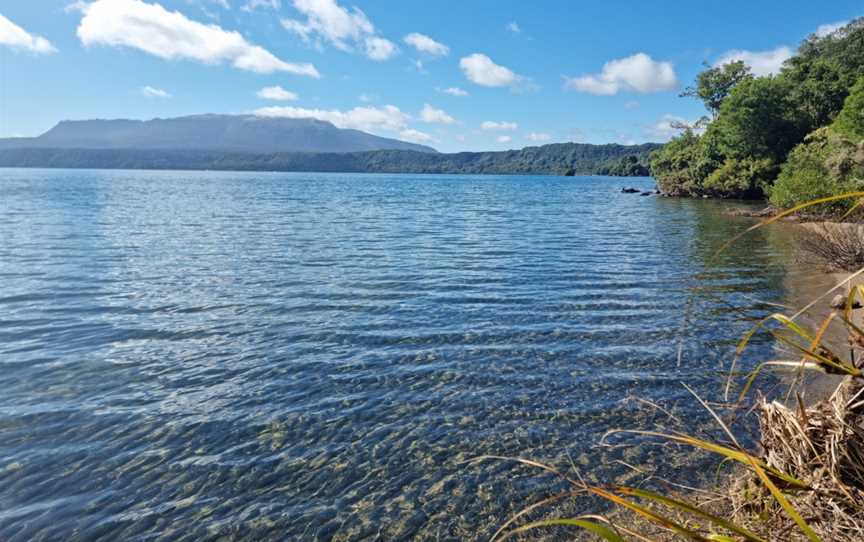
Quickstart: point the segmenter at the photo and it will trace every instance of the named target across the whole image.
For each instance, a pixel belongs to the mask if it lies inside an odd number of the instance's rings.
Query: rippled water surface
[[[710,269],[706,261],[717,246],[745,224],[723,215],[719,204],[620,194],[623,184],[654,188],[652,179],[90,171],[0,170],[0,540],[459,540],[489,536],[507,515],[550,491],[523,467],[502,463],[464,464],[479,454],[518,455],[618,475],[617,459],[636,462],[663,454],[663,468],[699,472],[697,461],[652,448],[637,453],[594,447],[607,428],[649,424],[655,415],[628,395],[686,403],[682,381],[707,394],[717,390],[719,366],[746,325],[717,298],[756,313],[782,295],[783,245],[768,232],[749,237]],[[694,407],[690,421],[701,424],[705,415]]]

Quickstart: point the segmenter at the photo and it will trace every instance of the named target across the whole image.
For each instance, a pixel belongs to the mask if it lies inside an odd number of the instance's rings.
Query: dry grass
[[[812,261],[829,270],[844,271],[851,271],[864,266],[864,232],[860,226],[856,224],[821,223],[808,225],[803,228],[798,240],[799,247],[806,261]]]
[[[850,542],[864,540],[864,424],[864,382],[859,378],[848,377],[828,399],[806,409],[800,407],[793,409],[775,401],[762,401],[760,405],[760,426],[762,441],[762,458],[772,467],[807,481],[810,490],[788,493],[789,501],[823,541]],[[767,539],[779,541],[806,540],[768,492],[752,475],[744,474],[731,484],[728,491],[733,520],[760,533]]]

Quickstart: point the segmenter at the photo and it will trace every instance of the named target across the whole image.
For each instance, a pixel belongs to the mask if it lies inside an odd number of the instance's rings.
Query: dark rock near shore
[[[632,188],[628,187],[629,188],[622,188],[621,191],[623,193],[639,193],[642,191],[641,190],[636,188]]]
[[[847,298],[841,294],[837,294],[832,300],[830,304],[831,308],[838,309],[845,309],[847,300]],[[860,309],[862,306],[858,299],[854,300],[851,309]]]

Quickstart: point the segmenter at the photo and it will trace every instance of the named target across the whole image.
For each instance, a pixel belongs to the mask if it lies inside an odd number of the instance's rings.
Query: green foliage
[[[753,78],[750,68],[741,61],[737,61],[720,66],[704,70],[697,76],[696,87],[687,87],[681,96],[695,97],[703,101],[706,108],[716,117],[723,102],[735,86],[741,82]]]
[[[837,133],[856,142],[860,142],[864,137],[864,77],[861,77],[852,88],[843,108],[837,117],[832,127]]]
[[[685,130],[685,132],[673,139],[667,144],[653,153],[651,160],[651,171],[656,180],[661,191],[669,195],[678,196],[696,196],[704,193],[704,181],[717,165],[709,156],[699,137],[690,130]]]
[[[864,150],[853,142],[835,133],[832,129],[822,128],[811,134],[798,146],[791,153],[770,193],[770,200],[773,205],[783,208],[788,208],[819,198],[832,196],[860,189],[864,175]],[[839,212],[849,207],[852,203],[844,201],[825,205],[815,210],[819,212]]]
[[[650,176],[649,156],[644,155],[628,155],[600,167],[597,171],[598,174],[604,175],[628,177],[633,176]]]
[[[788,60],[779,75],[754,78],[740,62],[707,69],[698,76],[695,88],[688,88],[683,95],[700,98],[715,117],[702,137],[686,133],[653,155],[652,170],[662,190],[670,195],[703,195],[756,198],[768,193],[775,205],[788,206],[821,196],[833,195],[857,185],[854,180],[860,173],[862,150],[855,146],[864,136],[864,19],[859,18],[827,36],[810,35],[800,46],[797,54]],[[832,134],[817,130],[830,125]],[[776,187],[772,188],[775,177],[781,171]],[[805,141],[805,137],[814,130],[818,131]]]
[[[786,155],[803,136],[794,108],[789,100],[790,87],[784,78],[776,77],[761,77],[741,82],[723,102],[718,119],[708,127],[708,137],[716,140],[719,152],[726,157],[735,159],[756,158],[768,158],[781,163]]]
[[[645,167],[650,152],[658,148],[657,144],[627,146],[614,144],[602,145],[563,143],[499,152],[467,152],[450,154],[399,150],[387,150],[351,153],[284,153],[258,154],[216,151],[176,150],[12,148],[0,150],[0,167],[44,167],[142,169],[210,169],[252,171],[309,171],[334,172],[478,174],[537,174],[556,175],[573,174],[646,175]]]
[[[844,100],[854,79],[849,78],[835,60],[820,58],[809,60],[800,57],[793,57],[787,62],[787,66],[783,73],[783,77],[789,84],[789,103],[793,105],[797,111],[799,120],[805,133],[830,123],[843,106]]]
[[[777,164],[769,158],[757,159],[752,157],[739,159],[732,158],[728,159],[717,169],[712,172],[704,182],[704,190],[709,193],[724,197],[740,198],[744,199],[759,197],[777,174],[778,168]]]

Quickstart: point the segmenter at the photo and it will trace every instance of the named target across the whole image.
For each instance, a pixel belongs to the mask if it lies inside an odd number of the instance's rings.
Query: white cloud
[[[670,62],[655,61],[645,53],[638,53],[629,57],[618,59],[605,63],[600,73],[571,78],[566,76],[565,88],[598,95],[614,95],[621,91],[630,91],[644,93],[671,90],[677,87],[678,83],[673,66]]]
[[[758,51],[734,50],[724,53],[714,65],[719,66],[737,61],[742,61],[751,68],[752,73],[757,76],[764,76],[779,73],[782,66],[785,61],[792,56],[792,50],[785,45],[769,51]]]
[[[833,23],[823,24],[818,27],[814,33],[817,37],[822,38],[834,33],[834,32],[847,25],[849,21],[842,21]]]
[[[421,120],[427,123],[450,124],[455,124],[456,120],[446,112],[440,109],[437,109],[428,104],[425,104],[420,115]]]
[[[515,34],[517,34],[521,33],[521,29],[518,24],[517,22],[513,21],[509,23],[508,23],[505,28],[509,31]]]
[[[287,90],[279,86],[271,86],[269,87],[265,87],[258,91],[256,94],[259,98],[278,101],[295,101],[300,97],[295,93]]]
[[[57,51],[49,41],[42,37],[32,35],[2,15],[0,13],[0,45],[5,45],[13,49],[25,51],[36,54],[49,54]]]
[[[277,10],[281,8],[281,0],[248,0],[244,6],[241,9],[245,11],[250,12],[255,10],[259,8],[268,8],[273,10]],[[223,7],[227,8],[227,0]]]
[[[434,138],[430,135],[426,133],[419,131],[415,129],[406,129],[399,132],[399,137],[404,140],[415,143],[426,143],[433,142]]]
[[[532,132],[526,135],[526,139],[535,142],[543,142],[551,140],[551,134]]]
[[[436,89],[438,92],[458,97],[464,97],[469,95],[468,92],[458,87],[450,87],[443,89]]]
[[[624,104],[625,109],[630,110],[638,109],[640,107],[640,103],[638,101],[632,100],[633,101],[629,101]]]
[[[406,129],[410,117],[391,104],[381,107],[363,106],[354,108],[348,111],[311,109],[287,106],[275,106],[260,108],[254,111],[257,116],[292,118],[311,118],[331,122],[337,127],[373,131],[377,130],[398,131]]]
[[[508,143],[512,141],[512,137],[508,135],[501,135],[496,138],[497,143]]]
[[[520,81],[522,78],[506,67],[495,64],[488,56],[478,53],[463,57],[460,61],[460,67],[469,80],[478,85],[492,87],[501,87],[512,86]]]
[[[208,64],[218,64],[224,61],[230,62],[235,68],[261,73],[283,72],[314,77],[320,76],[315,67],[309,63],[298,64],[284,62],[262,47],[249,43],[239,32],[223,30],[220,26],[203,24],[189,19],[179,12],[167,10],[158,4],[149,4],[139,0],[97,0],[83,8],[84,15],[77,29],[77,35],[85,46],[98,45],[121,46],[134,48],[166,60],[181,59],[194,60]]]
[[[296,10],[305,16],[305,20],[293,19],[282,19],[281,23],[284,28],[299,35],[303,40],[320,46],[321,42],[327,42],[344,51],[351,51],[359,48],[372,60],[380,61],[388,59],[398,53],[398,48],[391,42],[377,35],[374,26],[362,10],[355,7],[350,11],[339,5],[336,0],[293,0],[293,5]]]
[[[518,129],[518,124],[513,122],[506,122],[484,121],[481,125],[481,129],[485,131],[514,131]]]
[[[436,41],[430,37],[419,33],[412,33],[405,36],[403,40],[405,43],[412,46],[419,51],[434,56],[445,56],[449,54],[449,47]]]
[[[384,38],[378,37],[370,37],[365,40],[366,54],[371,60],[380,61],[388,60],[398,53],[398,49],[394,43]]]
[[[662,141],[667,141],[682,131],[682,126],[694,126],[697,122],[688,120],[678,116],[666,114],[660,120],[649,126],[645,127],[644,134],[650,137]],[[700,133],[704,132],[704,127],[697,127],[693,132]]]
[[[141,92],[145,97],[152,98],[157,98],[166,99],[172,97],[171,94],[164,90],[147,85],[141,88]]]
[[[377,94],[363,93],[361,93],[358,97],[358,99],[362,102],[367,103],[375,101],[377,101],[379,98]]]

